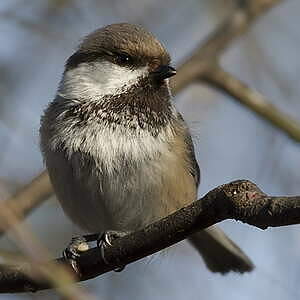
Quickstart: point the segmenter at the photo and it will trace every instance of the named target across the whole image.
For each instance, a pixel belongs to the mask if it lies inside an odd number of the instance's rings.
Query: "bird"
[[[174,104],[169,85],[169,78],[176,75],[176,69],[171,66],[170,56],[164,45],[151,33],[141,26],[127,23],[117,23],[100,28],[86,36],[81,42],[76,50],[66,61],[65,68],[54,99],[46,108],[41,118],[40,135],[41,150],[50,179],[57,197],[66,215],[76,224],[87,232],[105,234],[105,238],[113,238],[144,227],[169,215],[179,209],[197,200],[197,191],[200,181],[200,171],[195,155],[193,142],[188,126]],[[189,240],[202,256],[206,265],[210,271],[224,274],[230,271],[242,273],[251,271],[254,266],[246,254],[215,225],[190,236]],[[69,256],[76,257],[80,243],[88,239],[80,238],[70,243]]]

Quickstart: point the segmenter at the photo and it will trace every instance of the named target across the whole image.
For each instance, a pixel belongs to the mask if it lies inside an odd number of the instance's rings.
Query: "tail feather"
[[[254,265],[248,257],[233,241],[229,239],[221,229],[215,226],[213,226],[201,231],[196,233],[189,237],[189,240],[193,245],[199,252],[203,258],[206,265],[210,271],[224,274],[230,271],[238,272],[241,273],[253,271]]]

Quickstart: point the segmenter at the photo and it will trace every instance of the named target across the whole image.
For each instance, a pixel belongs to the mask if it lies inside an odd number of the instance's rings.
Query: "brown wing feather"
[[[184,129],[185,129],[183,133],[184,135],[185,142],[188,147],[188,157],[190,161],[191,167],[190,173],[191,173],[195,180],[197,187],[199,186],[200,182],[200,169],[195,156],[194,146],[191,135],[187,126],[187,125],[182,116],[179,112],[178,115],[178,116],[181,121],[182,121]]]

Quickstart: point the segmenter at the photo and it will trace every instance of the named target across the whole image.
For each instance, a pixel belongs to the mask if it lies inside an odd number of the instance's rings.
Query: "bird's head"
[[[138,87],[139,84],[148,86],[154,89],[167,84],[167,79],[176,74],[175,69],[170,66],[170,56],[162,44],[150,33],[139,26],[125,23],[113,24],[97,30],[85,37],[77,50],[67,61],[63,78],[59,90],[59,94],[65,98],[81,100],[81,98],[98,99],[109,95],[116,96],[125,93],[133,87]]]

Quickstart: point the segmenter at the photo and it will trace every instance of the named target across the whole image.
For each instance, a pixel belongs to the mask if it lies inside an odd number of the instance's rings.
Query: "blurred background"
[[[128,22],[141,24],[155,34],[169,49],[175,65],[179,65],[191,52],[234,8],[234,1],[218,0],[112,0],[108,1],[100,0],[1,0],[0,9],[0,197],[4,199],[43,170],[43,164],[39,148],[39,119],[48,102],[53,99],[62,73],[65,60],[73,51],[82,37],[96,28],[115,22]],[[194,249],[183,241],[168,251],[130,265],[121,273],[110,273],[80,285],[84,286],[99,299],[215,299],[260,299],[287,300],[300,298],[299,284],[300,270],[300,226],[290,226],[263,231],[234,221],[226,221],[219,225],[246,251],[257,267],[251,274],[242,275],[232,274],[224,276],[210,273]],[[237,179],[249,179],[257,183],[262,190],[271,195],[300,195],[300,149],[298,144],[260,118],[225,95],[203,84],[193,84],[175,97],[176,104],[191,128],[202,173],[202,179],[199,196],[216,186]],[[222,66],[252,87],[258,90],[272,101],[276,106],[296,119],[300,119],[299,83],[300,67],[299,53],[300,41],[299,16],[300,2],[296,0],[287,0],[282,2],[261,18],[221,56]],[[76,230],[65,217],[54,196],[25,220],[55,257],[61,253]],[[46,291],[34,294],[0,295],[0,299],[60,299],[54,292]],[[1,248],[15,250],[17,246],[4,236],[0,243]]]

